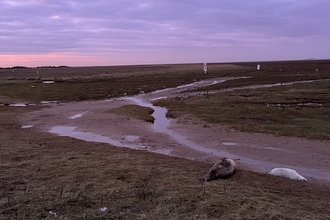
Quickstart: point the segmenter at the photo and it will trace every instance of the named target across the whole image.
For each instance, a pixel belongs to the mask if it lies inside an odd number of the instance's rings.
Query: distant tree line
[[[69,66],[61,65],[63,66],[46,66],[30,67],[20,66],[6,67],[2,68],[4,67],[0,67],[0,69],[28,69],[41,68],[39,69],[44,68],[69,68]]]

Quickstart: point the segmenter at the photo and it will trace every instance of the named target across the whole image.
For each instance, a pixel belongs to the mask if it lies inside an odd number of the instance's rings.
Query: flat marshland
[[[168,117],[176,118],[186,115],[200,119],[210,126],[220,124],[240,131],[264,133],[291,138],[297,137],[309,140],[330,141],[330,125],[330,61],[317,61],[265,62],[261,63],[261,70],[257,72],[255,63],[209,64],[207,74],[203,73],[202,64],[127,66],[42,68],[37,69],[0,69],[0,207],[0,219],[330,219],[330,188],[328,183],[302,182],[239,169],[229,179],[201,183],[198,178],[205,175],[212,164],[196,160],[190,160],[137,150],[115,147],[108,144],[82,141],[73,138],[58,136],[36,129],[21,129],[21,119],[27,113],[50,107],[38,104],[42,101],[58,101],[62,103],[76,101],[118,98],[187,84],[209,78],[234,77],[250,77],[238,78],[195,90],[204,95],[194,96],[187,96],[183,93],[182,98],[164,99],[157,101],[157,105],[166,106],[169,110]],[[112,114],[118,114],[152,123],[151,109],[132,105],[128,105],[108,111]],[[13,107],[8,105],[14,103],[37,104],[24,107]],[[277,84],[282,84],[275,87],[257,87],[256,85]],[[309,81],[290,85],[285,82]],[[53,85],[41,82],[46,80],[54,81]],[[252,90],[245,86],[256,86]],[[211,93],[219,90],[223,92]]]

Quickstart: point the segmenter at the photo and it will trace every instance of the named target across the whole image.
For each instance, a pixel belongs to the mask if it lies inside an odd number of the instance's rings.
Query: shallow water
[[[25,129],[34,127],[34,125],[23,125],[25,126],[21,126],[21,128]]]
[[[9,104],[9,106],[16,107],[25,107],[28,105],[24,103],[16,103],[14,104]]]
[[[133,135],[126,135],[125,137],[125,141],[126,140],[130,142],[134,142],[137,141],[140,137],[141,136]]]
[[[161,133],[165,133],[180,143],[197,151],[198,151],[214,155],[220,157],[227,157],[232,158],[238,160],[243,163],[252,165],[263,169],[268,172],[272,169],[278,167],[283,167],[290,168],[295,170],[302,175],[305,175],[313,178],[322,179],[330,181],[330,174],[316,169],[306,168],[295,166],[290,166],[272,162],[257,160],[251,158],[233,154],[225,151],[219,151],[214,149],[208,148],[186,139],[185,137],[168,129],[170,123],[166,116],[167,110],[166,108],[155,106],[141,99],[141,98],[137,96],[135,97],[128,97],[127,99],[131,100],[137,103],[138,105],[154,109],[154,113],[151,115],[154,117],[155,121],[153,126],[156,131]],[[223,145],[231,146],[235,146],[237,144],[233,142],[222,142]],[[272,85],[277,85],[276,83]],[[266,148],[271,150],[271,148]]]
[[[47,84],[54,84],[56,82],[54,81],[48,80],[50,81],[42,81],[42,83]]]
[[[61,102],[57,101],[42,101],[39,103],[45,105],[52,104],[58,104]]]
[[[229,146],[233,146],[238,145],[236,143],[232,142],[222,142],[223,145]]]
[[[84,132],[76,131],[76,127],[64,126],[55,126],[50,129],[49,132],[52,133],[56,134],[60,136],[65,136],[72,137],[78,139],[87,141],[92,142],[106,143],[119,147],[125,147],[135,149],[144,149],[145,147],[143,146],[131,144],[125,144],[119,141],[113,139],[109,137],[96,134],[89,132]]]
[[[68,118],[72,120],[78,118],[79,118],[86,114],[87,113],[89,112],[87,111],[83,112],[72,116]]]
[[[50,129],[49,132],[52,133],[56,134],[60,136],[65,136],[74,138],[90,142],[106,143],[117,147],[124,147],[132,149],[141,150],[146,150],[150,152],[158,153],[160,154],[171,155],[171,151],[167,149],[150,149],[145,146],[136,144],[131,144],[123,143],[120,141],[115,140],[110,137],[96,134],[89,132],[84,132],[76,131],[76,127],[64,126],[55,126]],[[134,142],[139,139],[139,136],[132,135],[128,135],[123,139],[130,142]]]
[[[162,133],[166,134],[178,142],[194,150],[220,157],[227,157],[238,160],[243,163],[255,166],[265,171],[269,171],[274,168],[279,167],[284,167],[293,169],[304,176],[330,181],[330,174],[316,169],[307,168],[285,165],[277,163],[253,159],[251,158],[233,154],[222,150],[217,150],[205,147],[192,141],[188,140],[183,136],[167,128],[170,123],[166,116],[167,110],[166,108],[155,106],[150,102],[158,99],[167,98],[161,95],[163,91],[176,90],[175,89],[165,89],[153,92],[152,95],[159,94],[159,97],[154,97],[148,101],[144,100],[144,94],[131,97],[126,97],[122,99],[134,101],[138,105],[145,107],[151,107],[154,111],[153,116],[155,120],[153,126],[156,132]],[[120,147],[126,147],[134,149],[139,149],[148,150],[157,153],[171,155],[171,152],[167,149],[159,149],[155,150],[147,149],[147,147],[138,145],[123,143],[120,141],[115,140],[109,137],[99,135],[88,132],[82,132],[76,131],[76,127],[55,126],[49,132],[64,136],[68,136],[87,141],[106,143]],[[207,82],[203,81],[177,87],[180,89],[190,88],[198,84],[202,84],[205,86],[222,82],[226,80],[210,81],[209,79]],[[293,84],[294,82],[289,83],[262,85],[245,87],[248,88],[258,88]],[[123,140],[124,141],[134,142],[140,137],[127,135]],[[82,117],[86,112],[69,117],[72,119]],[[223,145],[232,146],[237,144],[233,142],[222,142]],[[307,83],[311,81],[303,81]],[[301,83],[300,81],[295,83]],[[225,91],[230,91],[229,89]]]

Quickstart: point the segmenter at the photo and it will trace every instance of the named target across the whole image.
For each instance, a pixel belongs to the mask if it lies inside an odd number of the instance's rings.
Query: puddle
[[[127,135],[126,137],[125,135],[125,140],[130,141],[128,142],[133,142],[137,141],[140,137],[140,136],[131,135]]]
[[[146,146],[138,145],[121,143],[120,141],[117,141],[109,137],[96,134],[88,132],[83,132],[75,131],[77,127],[61,126],[56,126],[50,129],[49,132],[55,134],[56,134],[60,136],[66,136],[90,142],[106,143],[115,146],[120,147],[124,147],[139,150],[145,150],[149,151]],[[154,152],[167,155],[170,155],[170,151],[165,149],[159,149],[155,150],[151,150],[150,152]],[[127,139],[134,140],[132,142],[136,141],[139,137],[140,136],[129,135],[125,137],[126,141]]]
[[[24,103],[16,103],[14,104],[9,104],[9,106],[16,107],[24,107],[28,106]]]
[[[47,84],[54,84],[55,82],[56,81],[52,81],[48,80],[50,81],[42,81],[42,83]]]
[[[221,90],[221,92],[232,91],[237,90],[250,89],[267,88],[281,86],[293,85],[296,84],[309,83],[323,81],[325,80],[306,80],[304,81],[300,81],[288,82],[280,83],[268,84],[256,85],[246,86],[234,88],[232,88]]]
[[[292,151],[280,149],[272,147],[257,147],[259,149],[268,150],[279,151],[286,152],[290,152]]]
[[[158,90],[151,92],[151,94],[155,94],[160,93],[171,90],[173,90],[173,88],[165,88],[167,89]]]
[[[159,97],[148,100],[150,101],[155,101],[168,98],[167,96],[161,96],[163,97]]]
[[[279,167],[283,167],[282,164],[272,162],[257,160],[251,158],[233,154],[225,151],[220,151],[210,148],[205,147],[189,140],[188,140],[183,136],[167,128],[170,122],[166,117],[167,109],[163,107],[154,106],[150,103],[145,102],[145,101],[138,97],[129,97],[125,99],[131,100],[137,103],[138,105],[154,109],[154,113],[152,115],[155,119],[153,126],[156,132],[165,133],[178,142],[197,151],[206,153],[211,154],[215,156],[222,157],[227,157],[232,158],[238,160],[243,163],[255,166],[263,170],[268,172],[274,168]],[[308,168],[299,167],[293,166],[284,166],[295,170],[302,175],[325,180],[330,181],[330,174],[319,170]],[[222,142],[222,144],[232,146],[237,144],[233,142]]]
[[[192,84],[187,84],[175,87],[178,89],[180,89],[190,87],[195,85],[195,83],[190,83]]]
[[[76,127],[58,126],[54,126],[49,132],[57,134],[60,136],[67,136],[75,138],[82,140],[93,142],[107,143],[113,145],[120,147],[123,146],[119,141],[116,141],[108,137],[95,134],[88,132],[81,132],[75,131]]]
[[[298,106],[322,106],[325,104],[319,103],[299,103]]]
[[[322,106],[325,104],[319,103],[267,103],[266,106],[275,106],[280,107],[285,106],[283,107],[288,106]]]
[[[84,112],[79,114],[74,115],[68,118],[72,120],[73,119],[79,118],[83,116],[85,114],[89,112],[87,111]]]
[[[23,125],[25,126],[22,126],[20,127],[24,129],[31,128],[35,125]]]
[[[330,174],[316,169],[307,168],[292,166],[285,166],[282,164],[271,162],[258,160],[238,155],[232,154],[228,152],[205,147],[187,139],[183,136],[168,129],[170,122],[166,117],[167,109],[163,107],[155,106],[151,103],[144,100],[142,95],[131,97],[126,97],[121,100],[129,100],[134,101],[138,105],[152,108],[154,111],[152,115],[155,119],[153,126],[155,132],[164,133],[175,140],[179,143],[188,147],[194,150],[219,157],[229,157],[238,160],[244,164],[252,165],[262,170],[267,172],[276,167],[284,167],[294,169],[303,176],[330,181]],[[125,144],[113,139],[109,137],[99,135],[88,132],[83,132],[75,131],[76,127],[55,126],[49,132],[63,136],[67,136],[87,141],[105,143],[120,147],[125,147],[142,150],[147,150],[146,146],[142,146],[131,144]],[[230,91],[236,89],[259,88],[283,85],[288,85],[296,83],[300,83],[311,82],[309,81],[299,81],[301,82],[279,83],[275,84],[251,86],[224,90],[222,91]],[[204,86],[223,82],[227,80],[214,81],[209,80],[207,81],[202,81],[186,85],[180,86],[180,88],[185,88],[194,86],[197,83]],[[138,140],[139,136],[127,135],[123,140],[131,142]],[[159,149],[151,151],[153,152],[167,155],[171,154],[170,150],[164,149]],[[168,89],[159,90],[151,93],[161,95],[161,92],[170,90],[175,91],[175,89],[166,88]],[[222,142],[222,145],[233,146],[237,144],[233,142]],[[70,117],[73,119],[81,116],[82,113]],[[162,96],[151,99],[155,100],[166,97]]]
[[[58,101],[41,101],[40,104],[57,104],[60,102]]]
[[[223,145],[230,146],[234,146],[237,144],[233,142],[222,142]]]
[[[171,155],[171,151],[167,149],[159,149],[155,150],[150,152],[152,152],[160,154],[169,155]]]

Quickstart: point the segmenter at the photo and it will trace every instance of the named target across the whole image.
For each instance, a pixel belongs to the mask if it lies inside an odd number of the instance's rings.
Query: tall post
[[[207,69],[207,63],[203,63],[203,68],[206,75]]]

